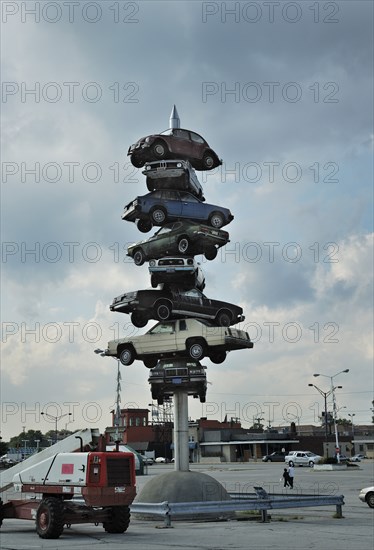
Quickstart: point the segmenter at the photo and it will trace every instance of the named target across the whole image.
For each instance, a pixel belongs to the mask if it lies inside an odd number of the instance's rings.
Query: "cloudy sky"
[[[317,423],[324,401],[311,382],[328,392],[330,379],[313,377],[313,372],[330,376],[350,368],[333,380],[344,388],[336,391],[340,417],[355,414],[355,423],[370,423],[373,394],[372,345],[372,276],[373,4],[367,1],[311,2],[222,2],[142,1],[132,2],[2,2],[2,309],[2,436],[5,440],[25,428],[52,429],[40,414],[41,410],[55,416],[74,412],[69,430],[88,426],[106,428],[115,399],[117,362],[92,353],[114,337],[130,335],[134,331],[127,315],[109,312],[108,304],[121,292],[150,287],[147,266],[137,267],[125,255],[126,244],[144,238],[134,224],[121,221],[122,206],[146,191],[144,175],[129,164],[126,149],[140,137],[167,129],[172,105],[176,103],[183,127],[200,132],[225,162],[219,170],[198,174],[208,202],[229,207],[235,217],[228,227],[230,242],[213,263],[200,260],[206,276],[206,296],[242,305],[246,318],[242,325],[256,342],[253,350],[233,351],[221,366],[205,360],[209,380],[207,404],[189,399],[189,416],[223,419],[225,415],[239,417],[247,428],[258,415],[272,424]],[[122,406],[147,406],[151,401],[147,369],[137,360],[131,367],[122,367]],[[65,428],[66,416],[58,424]]]

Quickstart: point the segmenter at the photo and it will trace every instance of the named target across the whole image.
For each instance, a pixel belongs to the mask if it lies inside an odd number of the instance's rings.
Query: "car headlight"
[[[177,165],[177,168],[182,168],[182,164],[181,163],[177,163],[176,167]]]
[[[146,170],[151,170],[152,167],[149,165],[147,165],[146,168]]]
[[[150,139],[149,137],[146,137],[145,142],[148,143],[149,143]]]
[[[156,265],[156,261],[152,259],[152,260],[149,261],[149,266],[154,267]]]

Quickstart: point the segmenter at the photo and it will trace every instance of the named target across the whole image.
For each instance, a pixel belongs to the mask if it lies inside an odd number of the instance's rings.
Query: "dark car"
[[[215,205],[208,204],[203,202],[190,193],[173,189],[163,189],[154,191],[143,196],[139,196],[125,206],[122,220],[134,222],[138,220],[138,229],[142,232],[147,232],[151,229],[153,225],[162,226],[168,222],[185,219],[207,223],[213,227],[218,229],[230,223],[234,218],[229,209]]]
[[[206,399],[207,384],[205,368],[197,361],[192,360],[188,358],[182,358],[175,357],[175,358],[159,361],[157,366],[152,369],[148,380],[151,386],[152,399],[157,400],[159,405],[163,404],[164,400],[170,397],[179,390],[182,390],[195,398],[200,398],[200,402],[204,403]]]
[[[177,284],[182,288],[196,288],[202,291],[205,287],[205,276],[199,265],[193,257],[167,257],[159,259],[153,259],[149,261],[149,272],[151,276],[151,285],[154,289],[160,284],[168,285],[169,284]]]
[[[267,462],[284,462],[286,454],[285,452],[277,451],[273,452],[273,453],[263,456],[262,461]]]
[[[198,134],[189,130],[178,128],[171,128],[160,133],[141,138],[134,144],[129,147],[128,151],[132,164],[138,168],[144,166],[145,162],[175,158],[188,160],[196,170],[210,170],[219,166],[222,162],[204,139]]]
[[[201,200],[205,200],[203,196],[203,190],[194,170],[189,162],[184,160],[170,160],[165,160],[146,163],[142,173],[146,176],[146,184],[149,191],[161,189],[175,189],[184,190],[190,192]]]
[[[244,320],[243,309],[233,304],[207,298],[202,292],[197,289],[184,290],[172,285],[171,289],[155,290],[140,290],[123,294],[115,298],[109,308],[113,311],[124,313],[131,313],[131,322],[137,327],[144,327],[150,319],[155,319],[161,321],[183,317],[190,317],[207,319],[219,326],[229,326],[235,324]]]
[[[193,223],[184,221],[178,221],[164,226],[151,237],[147,240],[141,241],[130,245],[127,250],[127,255],[133,258],[136,265],[142,265],[146,260],[162,258],[167,255],[183,254],[188,255],[193,255],[204,254],[207,260],[213,260],[217,255],[217,249],[229,242],[229,236],[228,232],[197,223]]]

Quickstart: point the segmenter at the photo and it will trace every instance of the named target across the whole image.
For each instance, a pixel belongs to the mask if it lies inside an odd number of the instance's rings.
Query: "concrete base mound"
[[[172,502],[191,502],[212,501],[229,500],[230,497],[225,489],[217,480],[206,474],[195,472],[176,471],[159,475],[147,482],[140,494],[136,497],[135,502],[146,502],[151,503],[167,501]]]
[[[206,474],[188,471],[176,471],[159,475],[147,482],[140,494],[136,497],[135,502],[140,503],[158,503],[166,501],[171,502],[198,502],[231,500],[225,488],[218,481]],[[217,519],[217,517],[227,519],[232,518],[232,513],[226,514],[219,513],[219,516],[215,517],[211,515],[207,516],[201,514],[197,517],[178,517],[173,519],[187,519],[191,520],[198,519]],[[150,519],[148,516],[142,515],[142,519]]]

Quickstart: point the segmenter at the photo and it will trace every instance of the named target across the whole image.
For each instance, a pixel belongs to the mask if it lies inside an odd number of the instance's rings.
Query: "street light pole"
[[[337,376],[342,373],[348,373],[350,369],[346,369],[339,372],[332,376],[327,375],[319,373],[314,374],[313,376],[316,377],[320,376],[325,377],[330,379],[331,387],[330,392],[333,398],[333,412],[334,428],[335,434],[336,452],[337,462],[340,463],[340,451],[338,435],[337,422],[337,416],[336,414],[337,412],[335,394],[335,388],[333,384],[333,379]]]
[[[354,425],[353,418],[355,415],[355,413],[350,414],[349,412],[348,415],[350,417],[351,417],[352,433],[352,439],[354,439]]]
[[[325,434],[325,439],[326,445],[325,454],[327,454],[328,429],[327,406],[327,397],[328,397],[332,394],[332,390],[325,392],[315,385],[309,382],[308,386],[313,387],[324,397],[324,414]],[[336,386],[333,390],[337,389],[337,388],[341,389],[343,387],[341,386]]]
[[[58,436],[58,431],[57,427],[58,425],[58,421],[67,416],[71,416],[72,414],[71,412],[67,413],[57,416],[55,416],[45,412],[41,412],[40,414],[51,420],[53,420],[55,423],[55,441],[57,444]]]

